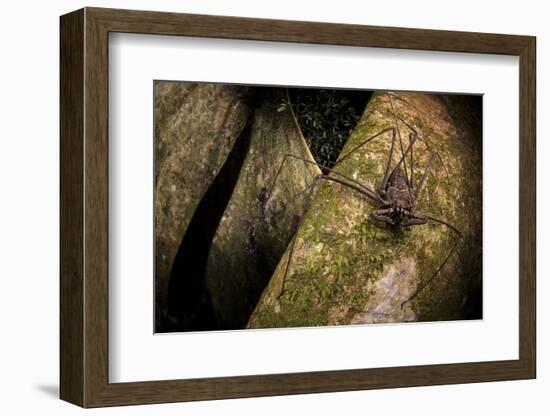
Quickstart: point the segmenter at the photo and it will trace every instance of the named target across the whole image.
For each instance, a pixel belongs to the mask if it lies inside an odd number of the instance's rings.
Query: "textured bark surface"
[[[290,108],[281,109],[281,105],[287,98],[285,90],[242,87],[161,82],[156,84],[155,94],[156,176],[155,222],[156,246],[156,331],[174,331],[243,328],[295,231],[299,218],[304,214],[306,201],[304,194],[307,187],[320,172],[315,165],[293,159],[286,162],[274,180],[286,154],[292,154],[314,162]]]
[[[395,113],[416,129],[421,139],[414,147],[415,165],[414,183],[418,184],[427,166],[431,149],[438,153],[431,166],[424,189],[417,201],[417,211],[431,214],[447,221],[461,231],[461,238],[447,226],[434,222],[407,228],[393,229],[370,218],[375,205],[353,189],[323,180],[314,193],[312,203],[297,234],[295,248],[286,275],[285,270],[290,252],[289,245],[247,326],[254,328],[332,325],[479,318],[481,297],[481,171],[481,117],[467,100],[460,97],[410,93],[375,93],[342,152],[340,158],[363,141],[386,128],[395,126]],[[375,189],[380,187],[392,137],[388,132],[355,152],[333,169]],[[443,263],[457,241],[456,251],[435,278],[412,300],[401,306]],[[397,122],[406,147],[410,130],[401,122]],[[397,162],[400,153],[397,145],[393,163]]]
[[[289,106],[283,110],[278,109],[286,95],[285,91],[271,89],[262,96],[250,122],[248,151],[233,193],[213,240],[209,255],[205,278],[205,285],[211,300],[217,326],[226,329],[244,327],[295,231],[300,217],[304,214],[306,200],[304,196],[307,187],[320,172],[317,166],[295,159],[288,159],[281,168],[285,155],[292,154],[314,162]],[[279,167],[280,173],[275,182]]]
[[[237,138],[245,126],[251,110],[240,99],[242,87],[207,84],[188,84],[177,82],[156,82],[155,87],[155,255],[156,330],[162,330],[168,323],[167,301],[168,288],[172,265],[186,229],[199,202],[223,165]]]

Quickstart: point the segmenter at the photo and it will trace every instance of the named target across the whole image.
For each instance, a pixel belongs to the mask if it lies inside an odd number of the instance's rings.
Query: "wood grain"
[[[536,374],[535,288],[536,209],[535,148],[535,37],[319,23],[107,9],[87,8],[61,17],[61,259],[60,319],[61,323],[61,399],[85,407],[90,407],[341,391],[535,378]],[[514,55],[520,57],[520,230],[520,339],[518,360],[301,373],[127,383],[108,383],[108,36],[108,32],[117,32],[287,42]]]
[[[519,356],[531,378],[536,378],[536,41],[533,37],[528,45],[523,49],[520,55],[520,129],[519,133],[520,139],[519,147],[520,157],[520,177],[519,194],[520,198],[519,217],[520,246],[519,279],[519,297],[520,314],[519,321]]]
[[[79,405],[84,405],[83,379],[85,372],[82,352],[84,345],[84,323],[83,306],[84,300],[83,281],[83,256],[84,252],[83,241],[84,234],[83,221],[83,199],[84,191],[83,182],[84,160],[83,156],[84,108],[84,80],[83,76],[84,60],[84,12],[80,10],[61,19],[60,26],[61,33],[60,40],[60,178],[60,308],[61,312],[60,327],[60,398]]]

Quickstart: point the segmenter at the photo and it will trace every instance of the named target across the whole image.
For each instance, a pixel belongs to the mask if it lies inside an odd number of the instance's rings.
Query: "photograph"
[[[34,237],[47,235],[40,227],[56,227],[58,246],[40,243],[37,258],[19,222],[7,215],[16,237],[32,249],[20,249],[7,280],[24,284],[9,293],[8,311],[21,311],[21,294],[35,293],[39,314],[13,320],[17,347],[44,339],[41,329],[56,338],[40,344],[39,365],[21,366],[18,359],[8,374],[33,382],[35,395],[58,399],[54,407],[31,396],[28,387],[10,396],[15,407],[24,402],[78,413],[80,408],[144,409],[143,405],[199,410],[223,405],[222,414],[243,413],[241,402],[252,403],[251,413],[266,412],[265,402],[288,401],[292,414],[315,408],[331,415],[343,408],[365,408],[358,400],[367,399],[369,409],[387,411],[389,394],[393,412],[433,414],[469,412],[474,404],[485,413],[511,414],[540,407],[544,383],[540,384],[540,278],[541,243],[540,166],[546,152],[537,152],[537,109],[541,96],[540,45],[548,25],[530,6],[501,11],[495,20],[493,6],[460,7],[450,14],[436,8],[378,7],[379,15],[337,5],[330,11],[293,4],[288,13],[264,7],[172,8],[168,5],[120,9],[93,6],[38,13],[41,35],[20,33],[24,42],[14,43],[15,56],[34,71],[41,56],[59,56],[44,79],[34,85],[59,101],[59,106],[37,102],[37,121],[29,124],[28,98],[16,81],[10,107],[24,109],[11,134],[20,151],[6,151],[10,174],[21,172],[30,178],[26,186],[13,182],[18,195],[8,199],[16,210],[39,208],[39,215],[25,215],[24,224],[39,217]],[[27,167],[45,164],[45,150],[58,133],[58,146],[52,147],[50,176],[60,191],[50,207],[57,221],[45,220],[43,194],[56,195],[41,182],[47,169],[36,175]],[[37,284],[57,293],[28,289],[27,265],[36,266]],[[16,138],[30,128],[36,143]],[[43,278],[49,263],[58,284]],[[355,402],[340,405],[344,396]],[[267,412],[282,413],[270,404]],[[29,160],[16,164],[18,154]]]
[[[155,333],[305,327],[476,320],[483,319],[482,194],[482,95],[291,86],[264,86],[155,80],[154,87],[154,237]]]

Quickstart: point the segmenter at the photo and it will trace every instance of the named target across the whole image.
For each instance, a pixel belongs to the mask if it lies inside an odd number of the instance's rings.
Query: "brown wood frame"
[[[536,145],[535,141],[536,115],[536,38],[524,36],[351,25],[91,8],[85,8],[60,17],[60,48],[61,82],[60,101],[61,159],[60,324],[60,395],[63,400],[85,407],[90,407],[341,391],[412,386],[527,379],[536,377],[535,256],[536,240]],[[331,371],[128,383],[108,383],[108,36],[109,32],[118,32],[358,46],[513,55],[519,56],[520,70],[519,136],[520,178],[519,356],[518,360]]]

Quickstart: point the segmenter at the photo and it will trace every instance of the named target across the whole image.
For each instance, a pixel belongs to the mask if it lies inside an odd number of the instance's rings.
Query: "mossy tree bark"
[[[481,293],[481,123],[469,101],[458,97],[410,93],[375,93],[339,157],[345,155],[366,139],[387,128],[398,125],[405,148],[408,143],[409,124],[419,133],[420,139],[414,146],[414,184],[419,185],[433,151],[437,152],[429,169],[425,186],[417,200],[416,210],[445,220],[460,231],[461,237],[448,226],[432,221],[427,224],[395,229],[372,219],[370,215],[376,206],[352,188],[324,180],[314,192],[312,203],[296,235],[295,249],[290,259],[288,273],[285,273],[292,245],[287,249],[251,317],[247,327],[255,328],[332,325],[391,322],[446,320],[480,317]],[[333,169],[373,189],[380,187],[392,137],[388,132],[354,152]],[[403,303],[428,281],[441,264],[445,264],[435,278],[410,301]],[[396,164],[401,153],[397,144],[392,164]],[[456,242],[456,248],[452,256],[445,261]]]
[[[244,128],[251,110],[240,98],[243,87],[208,84],[189,84],[177,82],[156,82],[155,87],[155,266],[156,330],[161,331],[171,324],[167,310],[168,286],[173,262],[186,229],[199,202],[223,165],[237,138]]]
[[[265,287],[296,230],[299,220],[303,216],[306,204],[305,190],[321,172],[315,165],[296,159],[289,159],[282,165],[285,155],[291,154],[312,162],[314,161],[289,106],[282,110],[281,105],[287,98],[286,90],[270,89],[257,92],[255,99],[258,106],[250,122],[248,151],[233,193],[212,243],[205,276],[205,285],[211,300],[217,326],[224,329],[241,328],[245,326]]]

